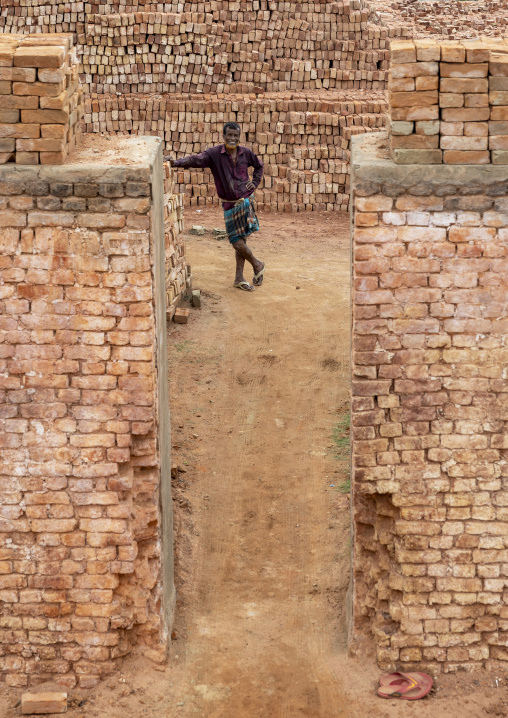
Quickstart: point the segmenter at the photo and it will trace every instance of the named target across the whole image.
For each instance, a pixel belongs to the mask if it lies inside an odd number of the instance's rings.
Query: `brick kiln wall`
[[[355,139],[353,154],[353,371],[352,394],[354,562],[354,636],[374,636],[379,665],[386,670],[419,668],[434,672],[486,667],[490,670],[506,669],[508,658],[508,475],[506,463],[508,417],[506,277],[508,266],[508,185],[506,167],[395,165],[389,156],[385,133]]]
[[[168,405],[159,406],[167,377],[163,351],[166,328],[164,307],[157,317],[157,302],[164,302],[163,278],[154,276],[164,228],[174,232],[177,203],[163,213],[162,188],[153,183],[162,166],[160,141],[155,138],[88,138],[63,166],[0,166],[0,486],[0,674],[11,685],[26,685],[48,680],[89,687],[114,668],[114,659],[127,653],[134,642],[146,647],[161,645],[173,599],[170,584],[163,601],[162,550],[171,558],[171,534],[162,537],[165,511],[170,513],[169,476],[166,457],[168,436],[158,440],[158,430]],[[166,167],[166,190],[170,190],[170,169]]]

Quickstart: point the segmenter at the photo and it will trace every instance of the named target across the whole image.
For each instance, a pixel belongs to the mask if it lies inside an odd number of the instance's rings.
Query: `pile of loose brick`
[[[389,84],[390,122],[390,144],[393,158],[397,163],[414,164],[508,164],[508,44],[494,39],[451,41],[440,43],[430,40],[396,41],[391,45],[392,59]]]
[[[83,112],[83,92],[79,85],[77,56],[71,37],[55,35],[51,37],[0,34],[0,164],[15,162],[19,164],[61,164],[72,149],[81,130],[80,123]]]

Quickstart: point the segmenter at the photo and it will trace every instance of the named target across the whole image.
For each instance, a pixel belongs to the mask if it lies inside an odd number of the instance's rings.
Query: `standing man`
[[[254,273],[253,284],[259,287],[262,283],[266,264],[255,257],[245,241],[248,236],[259,229],[259,223],[255,211],[253,195],[261,180],[263,173],[263,163],[250,149],[239,144],[241,131],[240,126],[234,122],[227,122],[223,128],[224,144],[212,147],[198,154],[175,160],[165,156],[163,161],[169,161],[172,167],[195,168],[211,168],[218,195],[223,203],[224,216],[228,237],[236,252],[236,271],[234,286],[244,291],[254,291],[254,287],[245,280],[243,272],[246,259],[252,265]],[[254,169],[253,178],[249,180],[248,169],[251,165]]]

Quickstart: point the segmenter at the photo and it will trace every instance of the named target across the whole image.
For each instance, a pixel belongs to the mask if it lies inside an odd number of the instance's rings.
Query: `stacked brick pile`
[[[352,415],[354,492],[356,632],[375,636],[379,663],[385,669],[451,671],[485,667],[493,672],[507,666],[508,501],[506,379],[507,328],[508,208],[505,167],[487,166],[402,166],[381,158],[385,134],[356,139],[354,146],[353,208],[353,350]]]
[[[134,641],[146,646],[157,644],[162,632],[161,591],[161,550],[166,550],[171,561],[171,536],[161,537],[160,505],[170,510],[169,497],[160,498],[163,445],[157,439],[158,423],[164,415],[164,404],[158,405],[157,375],[167,366],[155,353],[166,331],[165,311],[156,319],[157,302],[164,301],[164,286],[154,279],[161,238],[154,234],[163,221],[162,193],[155,188],[152,172],[161,146],[159,139],[108,138],[102,140],[89,136],[73,155],[73,163],[52,167],[0,166],[0,329],[3,334],[0,355],[0,468],[2,490],[0,496],[0,599],[2,606],[0,641],[0,675],[12,686],[55,680],[66,685],[89,687],[114,668],[114,659],[127,653]],[[166,215],[166,228],[175,234],[166,240],[180,259],[177,227],[171,227],[172,215]],[[167,612],[172,597],[167,595],[162,604]]]
[[[392,42],[392,62],[389,85],[390,119],[390,144],[394,160],[399,163],[420,164],[508,164],[508,45],[492,40],[437,43],[431,40]]]
[[[75,33],[83,24],[85,15],[91,8],[88,3],[72,0],[68,2],[60,2],[56,0],[42,3],[38,0],[4,0],[0,9],[0,31],[11,33],[46,33],[50,32],[67,33]]]
[[[279,92],[289,89],[314,89],[343,87],[345,82],[356,88],[379,89],[384,87],[387,59],[387,33],[378,29],[369,31],[366,10],[352,9],[349,5],[316,3],[314,12],[300,13],[279,11],[271,13],[241,11],[232,15],[231,11],[171,13],[140,13],[88,16],[82,33],[78,33],[78,42],[83,45],[83,81],[92,93],[123,92],[137,93],[156,92],[252,92],[254,88]]]
[[[361,0],[345,2],[312,2],[295,11],[294,3],[283,3],[275,10],[266,2],[261,2],[259,10],[251,10],[248,3],[238,3],[238,9],[228,2],[186,3],[184,13],[180,3],[165,3],[168,12],[147,12],[145,4],[129,5],[135,12],[124,12],[130,7],[123,4],[104,4],[100,14],[93,14],[95,6],[88,3],[69,3],[68,21],[62,23],[62,5],[48,5],[34,18],[35,7],[18,8],[10,3],[1,12],[5,32],[51,31],[52,26],[77,33],[79,44],[84,46],[82,79],[90,92],[130,92],[134,93],[187,91],[222,92],[250,92],[255,88],[282,91],[288,89],[345,87],[344,83],[356,88],[379,89],[384,88],[388,31],[368,24],[368,8]]]
[[[169,98],[103,97],[85,101],[85,128],[87,132],[129,132],[133,134],[157,134],[164,139],[169,152],[178,157],[202,151],[207,145],[222,143],[222,128],[226,120],[238,121],[244,130],[246,142],[261,156],[265,165],[265,177],[256,195],[260,209],[295,211],[299,209],[347,209],[349,198],[349,150],[351,135],[384,127],[386,106],[383,94],[379,93],[366,102],[361,93],[343,92],[332,95],[325,93],[309,96],[294,93],[281,95],[202,97],[173,96]],[[218,204],[210,171],[180,171],[176,175],[176,192],[187,192],[185,199],[187,205]]]
[[[0,33],[66,29],[75,31],[81,63],[81,79],[87,92],[85,122],[86,132],[157,134],[165,141],[167,152],[177,157],[202,150],[208,145],[222,141],[221,130],[224,121],[235,120],[249,124],[246,141],[260,153],[267,169],[265,181],[257,194],[260,207],[272,210],[346,209],[349,201],[349,143],[351,135],[385,126],[385,92],[389,38],[399,34],[378,24],[365,0],[345,2],[278,3],[276,10],[265,0],[254,10],[249,3],[203,2],[199,3],[81,2],[43,4],[10,0],[0,11]],[[186,204],[211,204],[215,193],[209,172],[180,173],[177,192],[186,191]],[[286,115],[298,112],[298,126],[292,127]],[[213,101],[214,110],[201,110],[207,99]],[[280,111],[272,105],[276,102],[291,109]],[[264,100],[269,91],[270,103]]]
[[[256,9],[244,2],[141,2],[137,0],[49,3],[42,5],[34,0],[8,0],[0,10],[0,32],[75,31],[80,50],[82,78],[91,100],[87,107],[86,131],[131,132],[155,133],[164,138],[167,152],[179,156],[217,141],[217,127],[206,118],[194,125],[193,115],[178,109],[178,121],[184,125],[182,142],[172,136],[178,131],[162,125],[161,113],[169,111],[176,93],[185,93],[183,99],[192,104],[202,100],[202,94],[217,93],[220,97],[219,121],[238,119],[234,104],[266,92],[279,92],[282,101],[299,93],[303,112],[313,113],[314,92],[337,106],[339,92],[363,91],[363,104],[377,104],[377,96],[365,97],[365,91],[384,90],[387,76],[389,38],[453,33],[455,37],[481,32],[486,17],[497,17],[488,32],[502,32],[506,14],[503,2],[447,3],[424,3],[428,21],[424,21],[419,3],[355,0],[344,2],[277,3],[276,9],[266,0],[260,0]],[[302,154],[308,153],[308,133],[280,131],[278,120],[259,131],[268,137],[263,162],[276,165],[267,172],[267,185],[260,190],[260,205],[272,209],[346,208],[348,201],[348,172],[343,172],[342,163],[349,161],[348,136],[382,126],[384,122],[384,106],[379,113],[354,107],[345,119],[353,128],[332,126],[332,136],[318,142],[320,148],[334,144],[333,167],[322,163],[317,167],[294,167],[296,144],[302,136]],[[212,187],[208,173],[185,174],[186,203],[211,202]],[[434,145],[437,137],[427,136],[412,142]],[[247,141],[265,147],[250,130]],[[108,96],[105,105],[100,95]],[[286,144],[286,153],[278,151]]]
[[[0,164],[11,162],[24,165],[43,164],[61,164],[75,144],[80,131],[80,122],[83,112],[82,91],[79,87],[78,68],[75,49],[70,36],[29,36],[0,34]]]
[[[165,262],[166,310],[167,318],[171,320],[180,301],[182,294],[192,289],[192,279],[190,275],[190,266],[186,263],[185,246],[182,240],[182,235],[184,227],[183,210],[183,195],[175,191],[174,180],[175,174],[168,163],[164,163],[164,223],[165,245]]]
[[[76,32],[82,61],[82,79],[89,94],[85,122],[87,132],[157,134],[166,141],[166,151],[179,157],[221,140],[219,127],[225,119],[257,123],[264,117],[262,129],[248,129],[247,139],[262,156],[267,170],[265,184],[259,189],[259,206],[274,209],[345,209],[348,204],[349,162],[349,136],[383,126],[385,99],[375,95],[355,97],[355,88],[384,90],[390,38],[410,35],[416,28],[403,25],[385,3],[373,5],[360,0],[334,3],[308,3],[296,8],[292,3],[279,3],[275,11],[262,0],[257,11],[244,5],[218,2],[196,3],[140,3],[128,0],[110,3],[20,4],[11,0],[0,12],[4,32],[54,30],[65,27]],[[187,204],[212,203],[213,187],[209,172],[180,174],[177,190],[186,192]],[[299,101],[297,112],[305,112],[305,125],[300,122],[297,131],[270,109],[268,114],[262,92],[278,92],[281,103]],[[410,138],[415,150],[424,148],[441,150],[434,135]],[[191,111],[206,101],[200,93],[217,93],[217,111]],[[393,141],[404,151],[404,138]],[[314,143],[322,159],[312,156]],[[301,159],[309,160],[313,166],[302,166]],[[318,99],[312,93],[313,88],[320,90]],[[322,116],[327,112],[340,118],[331,118]],[[248,112],[237,109],[248,103]],[[315,110],[319,103],[328,110]],[[482,144],[478,137],[471,144]]]

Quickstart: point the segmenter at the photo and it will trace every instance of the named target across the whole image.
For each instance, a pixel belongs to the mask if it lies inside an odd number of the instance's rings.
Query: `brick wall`
[[[159,138],[87,138],[64,166],[0,166],[0,675],[11,685],[27,685],[50,679],[69,685],[91,686],[114,667],[114,659],[127,653],[132,645],[164,651],[173,606],[168,406],[167,402],[166,317],[164,270],[164,225],[168,230],[173,214],[163,209],[162,148]],[[167,191],[171,180],[166,166]]]
[[[395,165],[390,158],[385,133],[355,138],[353,146],[353,330],[352,384],[354,587],[352,642],[363,636],[373,637],[382,669],[425,669],[434,672],[486,667],[493,671],[508,666],[508,474],[506,470],[508,385],[506,377],[508,230],[507,174],[504,167]]]

